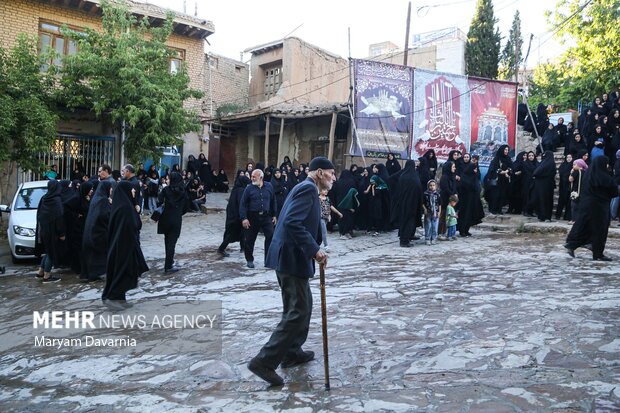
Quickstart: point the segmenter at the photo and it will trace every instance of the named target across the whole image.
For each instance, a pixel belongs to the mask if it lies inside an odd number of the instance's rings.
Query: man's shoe
[[[613,261],[612,258],[608,257],[603,255],[604,256],[597,257],[592,259],[595,261],[603,261],[608,262]]]
[[[224,251],[222,251],[218,249],[217,252],[219,254],[223,257],[228,257],[231,255],[228,252]]]
[[[250,371],[262,379],[274,386],[278,386],[284,383],[283,379],[276,373],[274,369],[269,368],[263,365],[260,361],[255,358],[253,358],[248,364],[247,366]]]
[[[431,241],[429,240],[430,241],[426,241],[426,245],[430,246],[431,245]]]
[[[406,248],[410,248],[412,247],[411,243],[407,241],[408,242],[400,242],[400,247]]]
[[[120,302],[122,301],[117,300],[113,300],[103,299],[103,304],[111,310],[114,311],[122,311],[129,307],[127,307]]]
[[[164,273],[169,274],[177,272],[180,270],[178,267],[174,267],[173,265],[173,267],[166,269],[164,269]]]
[[[563,247],[567,249],[567,253],[573,258],[575,258],[574,249],[567,245],[563,245],[565,246]]]
[[[247,261],[247,267],[250,268],[255,268],[255,266],[253,261]]]
[[[306,363],[314,359],[315,355],[314,351],[303,351],[294,357],[296,358],[285,358],[281,363],[281,368],[290,368],[302,364]]]
[[[60,278],[52,275],[47,278],[42,278],[42,282],[45,283],[52,283],[56,282],[61,281],[61,278]]]

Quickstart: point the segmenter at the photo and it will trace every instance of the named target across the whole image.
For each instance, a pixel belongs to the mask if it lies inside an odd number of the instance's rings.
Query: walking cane
[[[326,298],[325,291],[325,267],[324,263],[320,263],[320,286],[321,302],[322,324],[323,347],[324,359],[325,383],[325,389],[330,391],[329,364],[328,346],[327,323]]]

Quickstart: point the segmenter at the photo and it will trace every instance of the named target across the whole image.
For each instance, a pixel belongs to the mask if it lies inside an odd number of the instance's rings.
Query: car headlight
[[[35,230],[30,228],[22,227],[17,225],[13,225],[14,233],[21,236],[30,237],[34,237],[35,235]]]

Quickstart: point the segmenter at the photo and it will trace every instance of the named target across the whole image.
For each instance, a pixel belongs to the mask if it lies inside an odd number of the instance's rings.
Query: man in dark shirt
[[[265,236],[264,251],[266,256],[271,242],[276,222],[276,203],[275,194],[272,185],[268,182],[264,182],[264,174],[262,170],[256,169],[251,172],[252,185],[248,185],[244,191],[240,203],[239,214],[242,221],[243,230],[245,239],[244,252],[248,268],[254,268],[254,258],[253,254],[254,246],[259,231],[262,230]]]
[[[124,180],[129,181],[132,185],[132,187],[136,190],[135,203],[136,201],[135,210],[140,214],[143,207],[143,198],[141,188],[141,183],[136,176],[134,167],[130,164],[125,164],[121,172]]]

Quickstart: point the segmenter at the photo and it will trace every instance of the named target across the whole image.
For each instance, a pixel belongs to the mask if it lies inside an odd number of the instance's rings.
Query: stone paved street
[[[128,301],[153,298],[223,300],[223,351],[221,357],[209,360],[199,353],[158,356],[143,355],[134,357],[90,355],[88,350],[55,355],[25,346],[3,350],[0,354],[0,407],[2,411],[100,411],[343,412],[620,412],[620,239],[611,237],[606,248],[614,263],[593,263],[587,250],[580,250],[573,260],[562,249],[563,234],[473,230],[474,237],[429,247],[417,242],[413,249],[399,249],[395,231],[375,237],[360,234],[351,240],[339,240],[336,233],[330,236],[330,262],[327,271],[327,287],[332,391],[324,391],[318,277],[311,282],[314,296],[314,313],[306,349],[315,350],[318,358],[305,366],[279,371],[287,383],[281,388],[269,388],[244,366],[266,340],[279,318],[281,307],[280,294],[274,272],[262,266],[262,237],[257,241],[255,269],[247,269],[237,243],[229,248],[231,256],[222,260],[215,252],[223,233],[224,212],[186,215],[177,250],[177,262],[184,270],[170,276],[163,275],[163,237],[156,234],[156,224],[146,221],[142,234],[143,248],[151,269],[128,296]],[[74,274],[62,274],[62,282],[44,286],[34,279],[35,264],[8,265],[7,275],[0,278],[0,341],[5,342],[12,332],[32,325],[32,312],[42,300],[99,299],[103,285],[80,284]],[[217,201],[219,207],[226,203],[222,196]]]

